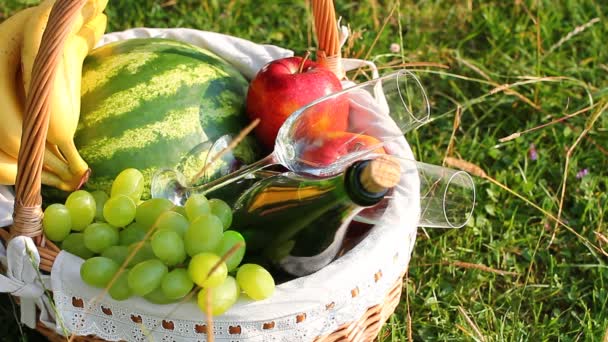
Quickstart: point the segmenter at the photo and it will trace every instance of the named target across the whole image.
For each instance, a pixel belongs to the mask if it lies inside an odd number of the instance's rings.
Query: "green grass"
[[[467,1],[445,0],[405,1],[394,7],[394,1],[336,1],[336,9],[356,36],[344,53],[349,56],[368,57],[381,66],[415,62],[432,62],[448,65],[450,69],[429,68],[419,73],[431,96],[434,122],[407,136],[419,160],[440,165],[448,148],[457,106],[462,108],[461,122],[455,133],[453,155],[481,167],[488,175],[555,217],[562,206],[561,218],[573,230],[557,225],[544,213],[488,180],[477,179],[478,204],[472,224],[460,230],[420,229],[401,303],[380,335],[380,341],[404,341],[411,335],[414,340],[557,341],[602,341],[608,333],[608,253],[603,236],[608,236],[608,116],[597,111],[608,99],[608,20],[605,0],[565,0]],[[310,10],[305,1],[221,1],[215,0],[139,1],[113,0],[109,4],[110,32],[133,27],[188,27],[225,33],[258,42],[285,46],[300,54],[315,49]],[[4,298],[0,308],[0,335],[30,340],[35,335],[19,333],[9,302]],[[500,143],[499,139],[589,107],[591,98],[598,106],[569,119],[525,134],[510,142]],[[535,82],[513,88],[520,96],[505,92],[489,93],[495,86],[522,81],[525,77],[567,77],[553,82]],[[0,2],[0,19],[35,1]],[[594,114],[597,119],[573,150],[566,170],[567,150],[573,146]],[[400,44],[401,53],[390,53],[390,43]],[[539,159],[532,160],[528,151],[533,143]],[[578,171],[588,169],[588,175],[577,179]]]

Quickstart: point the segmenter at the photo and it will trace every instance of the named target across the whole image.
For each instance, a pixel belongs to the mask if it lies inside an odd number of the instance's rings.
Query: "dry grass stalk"
[[[604,244],[608,244],[608,238],[602,234],[596,231],[594,231],[594,233],[599,241]],[[604,249],[602,245],[600,244],[599,248],[602,250],[603,254],[605,254],[606,256],[607,252]]]
[[[474,269],[486,272],[498,274],[504,276],[508,275],[513,276],[517,276],[518,274],[519,273],[501,270],[492,268],[481,264],[477,264],[459,261],[454,261],[456,262],[446,262],[442,264],[449,265],[459,267],[467,269]]]
[[[238,243],[231,247],[221,258],[211,269],[208,273],[207,277],[211,276],[212,273],[216,271],[218,267],[220,267],[222,263],[223,263],[241,248],[245,246],[246,245],[242,242],[238,242]]]
[[[514,133],[506,137],[500,138],[499,142],[503,143],[519,138],[521,135],[544,128],[551,125],[558,123],[579,115],[588,111],[596,107],[598,104],[594,104],[578,111],[574,113],[566,115],[560,118],[556,119],[544,124],[522,131]]]
[[[584,129],[578,137],[574,143],[568,150],[566,154],[566,159],[564,169],[563,179],[561,187],[561,192],[559,205],[557,217],[558,222],[561,218],[565,196],[566,187],[567,183],[570,159],[574,151],[581,141],[589,132],[593,127],[593,126],[602,113],[608,108],[608,102],[605,102],[601,108],[597,110],[589,119]],[[556,221],[554,229],[549,245],[552,243],[557,233],[559,225]]]
[[[448,65],[440,63],[432,62],[402,62],[399,60],[395,60],[383,64],[382,66],[377,66],[377,69],[380,70],[392,68],[392,69],[397,68],[420,67],[435,67],[445,69],[451,69]],[[367,69],[372,70],[368,67],[363,67],[360,69]]]
[[[469,62],[465,59],[459,58],[457,58],[457,60],[469,68],[473,70],[485,79],[489,81],[493,81],[488,75],[476,66]]]
[[[464,160],[451,157],[446,157],[444,160],[445,165],[465,171],[475,176],[486,179],[489,178],[485,171],[480,167],[474,164]]]
[[[600,233],[596,231],[594,233],[598,239],[599,240],[605,244],[608,244],[608,237],[607,237]]]
[[[565,228],[580,240],[587,246],[608,257],[608,253],[607,253],[597,246],[593,244],[586,238],[580,234],[573,228],[562,221],[552,214],[508,187],[488,175],[478,166],[469,162],[451,157],[447,157],[446,160],[446,165],[452,167],[468,172],[473,175],[477,176],[486,180],[515,196],[542,213],[555,222]]]
[[[406,272],[405,277],[404,283],[406,286],[406,311],[407,331],[408,341],[412,342],[414,341],[413,336],[413,332],[411,314],[410,308],[409,287],[409,272]]]
[[[455,136],[456,132],[460,126],[461,120],[462,107],[458,105],[455,115],[453,124],[453,128],[448,145],[444,158],[443,165],[447,164],[446,163],[445,161],[453,152],[454,147],[455,143]]]
[[[363,59],[368,61],[371,54],[374,47],[378,41],[381,35],[384,31],[391,18],[392,18],[394,14],[396,9],[398,8],[399,2],[396,2],[394,6],[391,9],[388,16],[385,19],[382,26],[371,45],[368,51]],[[359,70],[358,69],[355,75],[354,78],[355,80],[359,73]]]
[[[540,25],[541,25],[539,13],[540,11],[540,0],[536,0],[537,11],[536,14],[536,19],[534,23],[536,31],[536,73],[539,77],[541,73],[541,58],[543,51],[542,46],[541,29]],[[537,83],[534,93],[534,103],[540,107],[539,98],[540,89]]]
[[[377,30],[380,26],[380,21],[378,15],[378,6],[379,8],[378,1],[376,0],[370,0],[370,6],[372,10],[372,17],[374,25],[374,29]]]
[[[475,341],[479,341],[479,339],[471,332],[461,325],[459,324],[455,324],[455,327],[459,330],[461,331],[473,340]]]
[[[550,53],[560,47],[575,36],[583,32],[590,27],[599,22],[600,22],[600,18],[597,17],[584,24],[576,27],[575,28],[574,30],[570,32],[551,47],[547,53]]]
[[[488,93],[492,95],[501,92],[506,91],[514,87],[522,85],[538,83],[539,82],[557,82],[569,79],[566,77],[558,76],[552,77],[551,75],[547,77],[528,77],[523,81],[516,82],[514,83],[501,85],[493,89]]]
[[[347,57],[351,57],[358,58],[357,53],[354,52],[354,47],[357,41],[361,39],[363,35],[362,31],[351,31],[349,26],[349,31],[350,33],[343,48],[343,56]]]
[[[461,314],[464,318],[467,323],[472,328],[475,333],[478,340],[484,342],[485,342],[485,339],[481,332],[479,328],[473,321],[462,306],[459,306],[458,309]]]
[[[476,72],[486,80],[489,82],[487,83],[497,88],[501,88],[499,87],[503,86],[493,80],[479,68],[462,58],[457,58],[457,60]],[[540,106],[535,103],[522,94],[512,89],[506,89],[505,92],[506,94],[515,96],[536,110],[541,110]],[[494,94],[491,91],[490,94]]]
[[[162,8],[169,7],[173,6],[177,4],[177,0],[170,0],[166,1],[160,5]]]
[[[525,80],[511,84],[507,84],[494,88],[489,94],[494,94],[504,90],[509,95],[510,88],[516,86],[528,84],[534,84],[540,82],[558,82],[564,80],[572,80],[567,77],[559,76],[561,77],[532,77],[526,76],[521,78]],[[519,98],[526,103],[532,106],[539,111],[544,114],[548,114],[552,119],[554,119],[553,115],[545,111],[536,104],[531,102],[530,100],[524,97],[520,94]],[[601,152],[608,157],[608,149],[599,144],[592,138],[588,136],[585,136],[585,139],[589,141]],[[568,122],[565,122],[565,125],[574,130],[576,128]],[[508,138],[514,139],[517,138],[517,134],[514,134],[513,137],[509,136]],[[591,105],[589,106],[593,106],[592,102],[590,99]]]
[[[522,7],[534,24],[536,25],[537,21],[536,19],[527,6],[523,0],[515,0],[515,6],[520,7]]]

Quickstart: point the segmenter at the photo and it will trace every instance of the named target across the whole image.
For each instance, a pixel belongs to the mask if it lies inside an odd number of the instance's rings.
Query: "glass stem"
[[[226,185],[230,184],[243,178],[252,173],[262,169],[269,166],[277,164],[277,161],[275,157],[273,152],[265,157],[236,171],[217,179],[192,189],[205,194],[216,190]]]

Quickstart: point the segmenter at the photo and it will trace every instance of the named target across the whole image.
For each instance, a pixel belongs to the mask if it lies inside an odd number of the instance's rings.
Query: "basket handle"
[[[345,74],[341,61],[340,40],[340,33],[337,24],[333,0],[312,0],[315,28],[318,44],[318,49],[317,60],[320,64],[329,69],[337,75],[339,79],[344,78]]]
[[[43,164],[43,157],[49,123],[50,111],[50,95],[59,61],[62,55],[63,48],[78,12],[82,9],[87,0],[57,0],[51,11],[46,28],[43,34],[39,50],[33,65],[31,86],[26,101],[21,142],[18,158],[18,168],[15,186],[14,222],[10,229],[11,237],[20,235],[35,237],[42,235],[41,184],[41,176]]]

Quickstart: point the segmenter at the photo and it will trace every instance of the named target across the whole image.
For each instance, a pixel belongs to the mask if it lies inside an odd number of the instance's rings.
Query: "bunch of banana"
[[[80,88],[83,60],[101,38],[107,25],[107,19],[103,12],[109,0],[88,0],[76,18],[64,47],[50,95],[50,117],[42,176],[42,183],[67,191],[75,190],[89,174],[88,166],[80,156],[74,144],[73,140],[80,114]],[[46,27],[50,12],[56,0],[47,0],[35,7],[29,8],[17,13],[0,24],[0,184],[11,185],[16,181],[17,158],[20,146],[25,102],[25,98],[30,90],[33,64],[39,49],[43,33]]]

